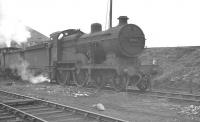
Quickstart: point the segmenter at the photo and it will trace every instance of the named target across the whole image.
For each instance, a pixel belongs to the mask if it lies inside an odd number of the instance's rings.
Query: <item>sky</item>
[[[200,46],[200,6],[200,0],[113,0],[113,26],[117,26],[118,22],[117,18],[120,16],[128,16],[129,20],[128,23],[136,24],[142,29],[146,37],[146,47],[158,47],[191,46]],[[90,32],[90,25],[97,22],[102,24],[103,30],[105,30],[106,22],[108,26],[108,22],[106,20],[108,0],[0,0],[0,23],[2,20],[2,18],[10,18],[12,20],[16,20],[24,25],[26,25],[48,36],[55,31],[59,31],[72,28],[77,29],[81,29],[83,32],[88,33]],[[28,33],[26,36],[29,37]]]

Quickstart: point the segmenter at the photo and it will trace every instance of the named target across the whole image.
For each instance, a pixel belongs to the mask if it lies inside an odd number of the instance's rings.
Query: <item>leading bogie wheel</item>
[[[114,87],[116,91],[122,91],[126,90],[126,86],[127,80],[125,76],[119,76],[117,75],[114,79],[113,81]]]
[[[149,88],[150,84],[149,86],[150,82],[150,79],[145,75],[141,77],[140,81],[137,85],[137,87],[139,90],[144,92],[145,91]]]

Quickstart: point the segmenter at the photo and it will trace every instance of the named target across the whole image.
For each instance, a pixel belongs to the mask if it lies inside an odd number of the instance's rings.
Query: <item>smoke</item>
[[[32,73],[28,68],[29,64],[27,61],[26,61],[20,58],[20,61],[10,66],[11,69],[17,69],[18,76],[19,75],[20,75],[22,79],[23,80],[28,81],[34,84],[45,82],[50,82],[50,79],[42,74],[35,76],[33,71]]]
[[[0,43],[1,47],[6,45],[6,46],[10,47],[10,45],[12,41],[16,42],[20,45],[22,42],[26,42],[28,38],[32,37],[31,36],[30,32],[29,32],[27,27],[21,22],[23,21],[19,21],[16,17],[11,17],[13,16],[7,13],[5,12],[7,11],[3,11],[3,5],[1,0],[0,2]]]
[[[18,43],[19,44],[23,43],[21,42],[26,42],[28,38],[32,37],[31,36],[30,33],[26,27],[21,21],[15,20],[11,18],[7,17],[1,17],[0,26],[0,42],[1,44],[5,43],[9,48],[12,41],[14,41]]]

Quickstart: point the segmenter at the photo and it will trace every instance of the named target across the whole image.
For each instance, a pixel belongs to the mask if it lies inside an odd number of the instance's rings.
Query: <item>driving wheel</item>
[[[104,86],[105,82],[102,75],[97,75],[95,79],[95,87],[99,89],[102,89]]]
[[[77,72],[76,73],[76,84],[78,87],[82,87],[85,86],[88,80],[88,75],[87,71],[81,70]]]
[[[65,85],[69,84],[70,80],[70,72],[68,71],[57,71],[57,77],[56,75],[57,82],[61,85]]]

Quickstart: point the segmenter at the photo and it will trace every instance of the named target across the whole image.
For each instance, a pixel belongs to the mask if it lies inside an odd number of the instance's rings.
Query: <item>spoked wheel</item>
[[[144,92],[145,91],[149,88],[150,84],[150,80],[148,76],[144,74],[140,79],[139,84],[138,82],[137,86],[139,90]]]
[[[87,71],[81,70],[77,72],[76,73],[76,81],[75,79],[76,84],[78,87],[82,87],[85,86],[88,80],[88,75]]]
[[[70,72],[68,71],[57,71],[57,77],[56,75],[57,82],[61,85],[65,85],[69,84],[70,80]]]
[[[125,76],[118,76],[118,75],[114,78],[113,83],[114,87],[116,91],[122,91],[126,90],[126,86],[127,80]]]
[[[98,89],[102,89],[103,88],[105,83],[102,75],[97,75],[95,79],[95,87]]]

